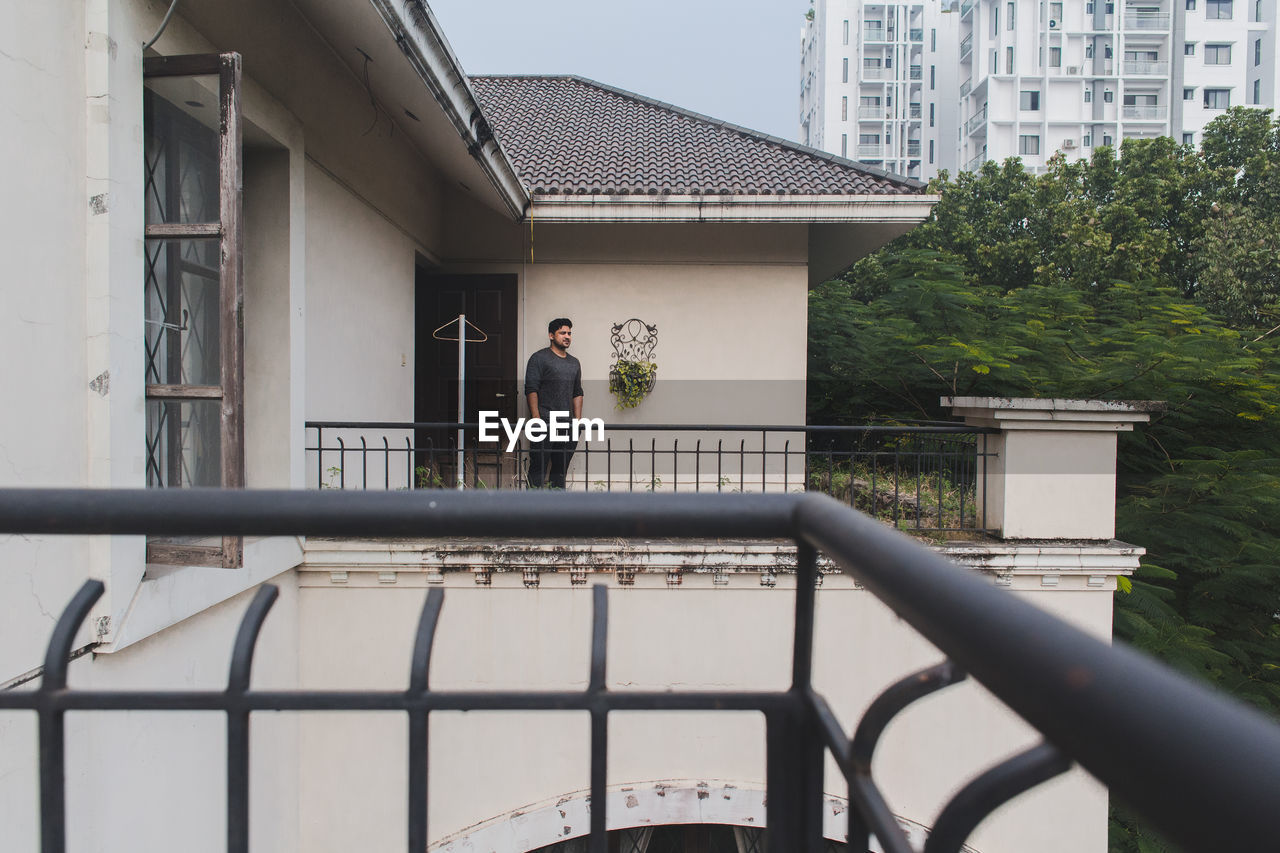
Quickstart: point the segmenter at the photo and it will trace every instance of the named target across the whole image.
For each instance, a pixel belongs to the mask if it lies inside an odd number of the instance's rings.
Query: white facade
[[[1190,2],[1175,3],[1175,42],[1180,45],[1174,55],[1175,95],[1172,116],[1176,139],[1189,144],[1200,144],[1203,127],[1231,106],[1276,106],[1279,66],[1277,62],[1276,3],[1263,0],[1236,0],[1232,3]]]
[[[1060,150],[1071,156],[1087,156],[1095,146],[1118,145],[1121,138],[1168,135],[1171,88],[1172,20],[1167,3],[1052,2],[1037,4],[984,0],[962,3],[960,34],[961,119],[958,140],[964,169],[975,169],[984,161],[1019,156],[1030,170],[1042,170],[1049,157]]]
[[[816,3],[814,20],[807,29],[802,68],[801,136],[811,144],[839,154],[847,145],[850,156],[868,160],[859,141],[912,132],[909,123],[886,121],[878,128],[841,120],[847,105],[851,119],[859,97],[879,87],[901,99],[899,85],[910,95],[908,83],[878,69],[877,57],[889,57],[898,42],[881,42],[866,22],[904,20],[921,7],[926,21],[938,21],[938,50],[931,54],[925,44],[925,80],[937,73],[936,127],[923,126],[924,145],[937,138],[936,164],[924,159],[919,175],[928,178],[939,168],[974,170],[985,161],[1018,156],[1031,171],[1043,170],[1054,153],[1087,158],[1100,145],[1118,145],[1122,139],[1170,135],[1182,143],[1199,145],[1203,128],[1230,106],[1274,106],[1280,89],[1276,5],[1258,0],[1131,0],[1127,2],[966,0],[944,15],[935,4],[874,4],[843,0]],[[911,161],[870,159],[913,176]],[[956,87],[958,110],[951,109],[944,87]],[[846,46],[843,40],[845,21],[857,36]],[[842,83],[846,58],[849,64],[850,84]],[[881,73],[888,80],[867,79]]]
[[[948,2],[867,3],[860,0],[818,0],[803,37],[800,138],[803,143],[902,175],[927,180],[942,168],[955,171],[954,153],[949,129],[954,127],[958,80],[948,71],[954,67],[957,18]]]

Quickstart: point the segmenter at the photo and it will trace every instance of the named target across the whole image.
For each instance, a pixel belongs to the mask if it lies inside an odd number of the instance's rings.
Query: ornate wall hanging
[[[657,328],[633,317],[625,322],[612,325],[611,339],[614,360],[609,373],[609,385],[616,401],[616,409],[627,409],[636,407],[652,390],[656,381],[657,366],[652,357],[657,343]]]

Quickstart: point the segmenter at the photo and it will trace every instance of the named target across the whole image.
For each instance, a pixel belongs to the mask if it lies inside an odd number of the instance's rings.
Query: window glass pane
[[[148,240],[145,244],[146,263],[144,336],[147,384],[221,385],[220,346],[219,243],[217,239],[196,240]]]
[[[1229,65],[1231,62],[1231,44],[1205,44],[1204,61],[1206,65]]]
[[[1203,106],[1209,109],[1227,109],[1230,105],[1230,89],[1204,89]]]
[[[215,400],[184,401],[166,400],[147,400],[146,406],[147,487],[219,487],[221,482],[220,402]]]
[[[218,80],[212,76],[148,79],[144,89],[145,212],[147,224],[172,223],[215,223],[219,221],[219,135],[218,131],[219,111]]]

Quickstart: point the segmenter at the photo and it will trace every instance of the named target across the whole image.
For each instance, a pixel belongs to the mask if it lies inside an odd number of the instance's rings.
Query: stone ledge
[[[794,586],[796,548],[790,542],[589,540],[570,543],[519,541],[496,543],[485,540],[332,540],[309,538],[299,571],[308,576],[305,585],[373,586],[391,584],[420,586],[445,583],[448,575],[454,584],[469,575],[477,586],[514,586],[539,587],[545,579],[557,586],[578,586],[608,578],[620,586],[676,586],[698,579],[695,585],[776,587]],[[1113,539],[1109,542],[948,542],[933,549],[956,562],[989,575],[1001,586],[1114,590],[1116,576],[1132,574],[1145,550]],[[820,582],[832,576],[843,579],[842,571],[828,559],[819,557]]]

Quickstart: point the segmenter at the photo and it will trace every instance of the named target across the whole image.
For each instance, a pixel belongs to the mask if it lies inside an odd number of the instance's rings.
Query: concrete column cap
[[[1119,401],[1052,398],[975,397],[943,397],[940,404],[950,407],[954,415],[961,417],[970,425],[1013,430],[1131,431],[1134,423],[1149,422],[1151,412],[1164,411],[1165,402],[1132,400]]]

